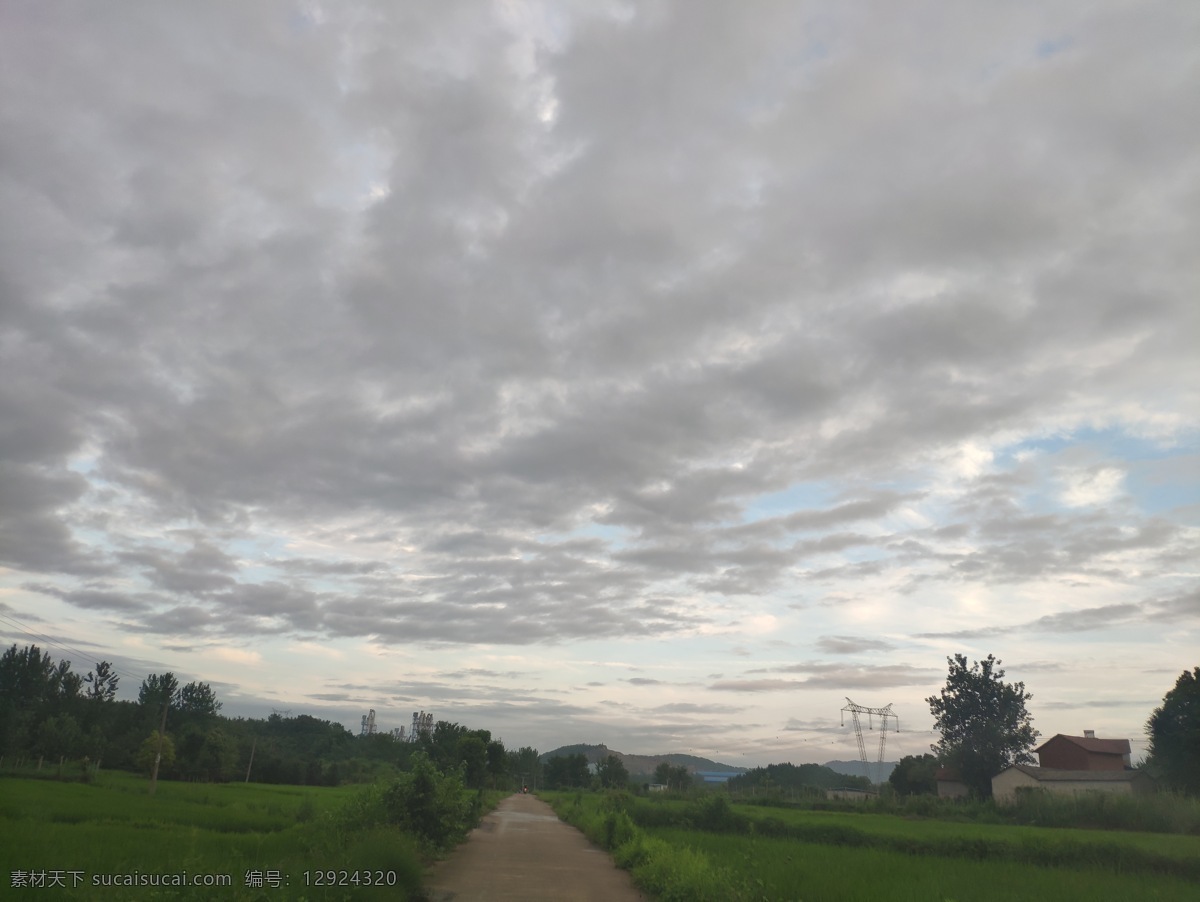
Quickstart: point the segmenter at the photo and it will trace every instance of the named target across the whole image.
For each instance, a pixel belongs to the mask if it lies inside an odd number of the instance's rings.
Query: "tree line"
[[[731,778],[727,783],[729,790],[737,792],[748,792],[765,797],[789,795],[799,792],[804,795],[822,794],[825,790],[839,788],[871,789],[872,783],[867,777],[843,775],[823,765],[811,763],[796,765],[789,763],[774,764],[752,769],[741,775]]]
[[[464,785],[473,788],[515,788],[521,779],[541,781],[541,765],[536,748],[508,749],[488,731],[441,720],[414,741],[402,741],[389,734],[354,735],[341,724],[307,715],[287,716],[275,713],[265,718],[231,718],[221,714],[222,704],[209,684],[198,681],[181,684],[173,673],[149,674],[140,684],[136,702],[116,699],[119,678],[109,661],[101,661],[83,677],[73,671],[69,660],[56,661],[34,644],[20,649],[15,644],[0,655],[0,762],[76,768],[83,776],[101,766],[151,775],[157,762],[161,778],[219,782],[248,779],[264,783],[312,785],[363,783],[411,770],[415,757],[422,753],[439,772],[460,774]]]

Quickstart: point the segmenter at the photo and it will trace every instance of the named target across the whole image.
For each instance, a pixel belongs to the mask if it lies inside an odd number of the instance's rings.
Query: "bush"
[[[733,811],[727,799],[720,795],[714,795],[688,806],[686,820],[697,829],[713,832],[742,834],[750,831],[750,822],[748,818]]]
[[[732,873],[714,866],[704,854],[690,848],[672,846],[662,840],[647,837],[641,841],[642,861],[631,870],[637,883],[652,893],[662,902],[728,902],[744,897]]]
[[[686,900],[690,902],[727,902],[745,897],[733,874],[714,866],[702,853],[689,848],[676,848],[661,840],[645,836],[629,813],[655,809],[655,805],[643,806],[626,792],[614,792],[603,797],[589,796],[586,800],[581,792],[570,799],[558,797],[552,803],[560,817],[581,830],[593,841],[610,850],[617,865],[630,871],[636,883],[651,892],[660,900]],[[727,822],[729,816],[738,819],[721,796],[690,807],[716,822]],[[725,805],[713,805],[714,800]]]
[[[342,867],[351,872],[395,872],[397,880],[395,886],[382,886],[368,890],[359,887],[354,898],[417,898],[421,888],[422,878],[422,859],[420,846],[414,837],[399,834],[393,829],[376,827],[358,834],[344,852]]]
[[[398,825],[410,832],[435,852],[451,847],[461,840],[477,819],[480,805],[479,796],[468,797],[460,775],[443,775],[425,755],[418,755],[414,760],[412,772],[397,779],[383,792],[382,801],[388,823]]]

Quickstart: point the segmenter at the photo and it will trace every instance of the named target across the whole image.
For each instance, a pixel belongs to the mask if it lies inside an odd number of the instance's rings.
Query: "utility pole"
[[[248,783],[256,747],[257,737],[254,737],[252,744],[252,748],[246,773],[245,782]]]
[[[164,701],[160,725],[158,733],[158,740],[155,760],[153,766],[149,793],[151,797],[155,796],[158,775],[165,735],[165,727],[170,701],[170,697],[168,694]]]

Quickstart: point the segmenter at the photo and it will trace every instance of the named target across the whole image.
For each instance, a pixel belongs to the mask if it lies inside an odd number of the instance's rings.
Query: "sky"
[[[926,699],[945,683],[948,655],[994,656],[1033,696],[1028,707],[1043,737],[1092,729],[1145,750],[1144,722],[1182,671],[1200,663],[1200,4],[1183,2],[553,2],[96,4],[33,0],[0,5],[0,643],[37,644],[81,673],[113,661],[126,699],[149,672],[211,683],[229,716],[307,713],[358,728],[371,707],[384,730],[409,725],[413,711],[492,732],[510,747],[600,743],[627,753],[685,752],[743,766],[858,757],[846,700],[898,714],[885,757],[924,753],[937,738]]]

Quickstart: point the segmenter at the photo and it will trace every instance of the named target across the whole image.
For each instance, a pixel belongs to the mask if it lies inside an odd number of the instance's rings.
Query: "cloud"
[[[1189,621],[1200,619],[1200,591],[1192,591],[1178,596],[1161,599],[1151,599],[1145,605],[1150,620],[1183,624]]]
[[[909,686],[924,686],[939,679],[939,671],[903,664],[889,665],[858,665],[826,664],[817,662],[782,666],[751,671],[747,673],[791,673],[807,675],[802,680],[783,679],[722,680],[713,683],[708,687],[713,690],[752,692],[792,689],[873,689]]]
[[[856,654],[873,651],[888,651],[894,648],[891,643],[881,640],[849,636],[823,636],[816,643],[817,648],[828,653],[837,654]]]
[[[266,672],[284,673],[296,648],[314,671],[346,666],[314,649],[392,648],[429,656],[443,686],[522,681],[478,649],[555,649],[557,688],[605,682],[579,658],[670,662],[672,692],[710,685],[799,688],[920,685],[901,638],[1099,637],[1136,623],[1131,649],[1194,631],[1197,537],[1194,230],[1189,205],[1198,193],[1191,6],[1100,4],[928,11],[779,4],[750,15],[721,5],[667,2],[623,7],[505,7],[477,16],[444,5],[329,7],[291,20],[251,3],[63,16],[49,7],[0,13],[1,156],[0,297],[0,583],[10,610],[116,647],[139,636],[166,661],[182,647],[215,670],[228,664],[203,649],[254,646]],[[794,654],[861,655],[876,667],[740,675],[741,661],[772,662],[786,636]],[[491,699],[471,711],[512,714]]]
[[[74,606],[82,609],[134,613],[150,610],[157,599],[145,595],[131,596],[125,593],[93,588],[86,588],[70,591],[66,591],[52,585],[29,583],[23,587],[29,591],[58,598]]]
[[[1064,486],[1061,496],[1063,501],[1069,506],[1076,507],[1109,503],[1115,499],[1121,490],[1125,475],[1123,470],[1113,467],[1093,468],[1088,471],[1063,474],[1062,479]]]
[[[253,650],[229,647],[209,647],[208,652],[219,659],[242,665],[258,665],[262,663],[262,654]]]
[[[1038,707],[1045,710],[1110,709],[1131,708],[1145,710],[1151,710],[1158,704],[1157,700],[1134,699],[1077,701],[1073,702],[1063,701],[1044,701],[1039,699]]]
[[[1200,618],[1200,602],[1195,592],[1183,596],[1161,600],[1153,599],[1139,603],[1121,603],[1049,614],[1027,622],[1010,626],[990,626],[950,632],[917,634],[916,638],[935,639],[968,639],[1011,634],[1032,633],[1072,634],[1078,632],[1110,629],[1128,624],[1159,620],[1173,622],[1184,622]]]

